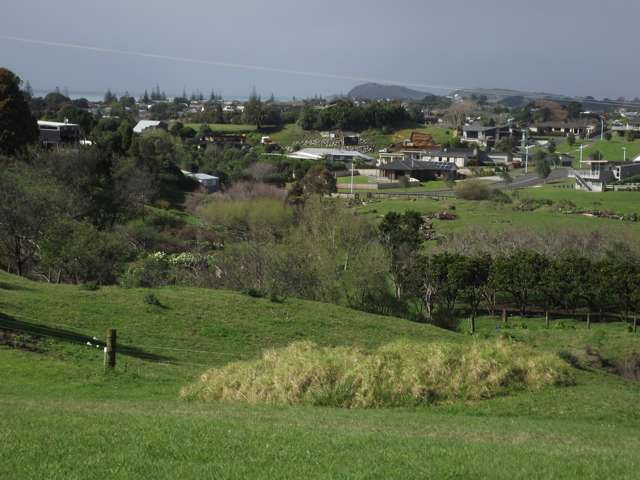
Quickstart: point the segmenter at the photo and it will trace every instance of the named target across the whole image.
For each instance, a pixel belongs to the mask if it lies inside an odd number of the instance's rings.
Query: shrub
[[[80,288],[81,290],[90,291],[96,291],[100,288],[98,283],[94,281],[89,281],[81,284],[80,283]]]
[[[408,188],[410,185],[410,177],[405,175],[399,178],[399,183],[402,188]]]
[[[232,363],[222,368],[209,370],[202,375],[199,381],[182,389],[181,396],[187,399],[233,401],[252,403],[327,406],[349,408],[366,408],[412,406],[457,400],[476,400],[494,397],[512,390],[537,389],[552,385],[565,385],[573,383],[569,366],[557,356],[547,353],[537,353],[527,347],[509,342],[483,342],[466,345],[443,343],[424,344],[405,342],[395,342],[369,354],[355,347],[320,347],[310,342],[297,342],[285,348],[266,351],[259,360]]]
[[[513,202],[512,198],[507,194],[501,190],[496,189],[492,189],[490,195],[490,200],[498,203],[509,204]]]
[[[251,297],[256,298],[262,298],[265,296],[264,292],[254,288],[246,288],[241,290],[241,294],[242,293]]]
[[[162,306],[161,302],[160,301],[156,296],[155,294],[151,293],[145,295],[143,300],[145,304],[155,306]]]
[[[490,188],[486,184],[485,182],[474,180],[468,180],[456,184],[455,191],[457,197],[467,200],[486,200],[490,198],[491,192]]]

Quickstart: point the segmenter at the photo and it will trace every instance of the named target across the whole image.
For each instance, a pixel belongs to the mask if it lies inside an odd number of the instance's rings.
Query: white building
[[[350,164],[355,161],[362,161],[371,164],[375,162],[374,158],[358,151],[326,148],[306,148],[287,155],[288,158],[310,160],[317,160],[340,161]]]

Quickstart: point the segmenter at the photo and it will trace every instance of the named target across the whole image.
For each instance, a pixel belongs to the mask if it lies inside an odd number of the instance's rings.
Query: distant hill
[[[367,100],[380,100],[384,99],[397,100],[412,100],[421,99],[432,94],[415,90],[406,87],[394,85],[383,85],[375,83],[366,83],[355,87],[347,94],[348,98]]]
[[[489,102],[499,102],[507,98],[522,97],[528,100],[532,100],[547,99],[559,101],[570,101],[574,99],[568,96],[542,92],[533,92],[496,88],[470,88],[466,89],[462,89],[452,92],[453,95],[459,95],[463,97],[470,97],[471,95],[482,96],[486,96]]]

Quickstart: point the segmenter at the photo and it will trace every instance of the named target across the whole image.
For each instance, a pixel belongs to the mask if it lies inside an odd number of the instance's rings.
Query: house
[[[161,129],[168,130],[168,125],[165,121],[148,120],[140,120],[133,129],[134,133],[140,134],[148,129]]]
[[[374,158],[355,150],[349,150],[326,148],[306,148],[287,155],[288,158],[310,160],[326,160],[332,162],[341,161],[350,165],[351,163],[360,161],[371,164],[375,162]]]
[[[467,143],[473,143],[484,146],[490,146],[495,144],[502,138],[520,134],[516,130],[516,129],[508,125],[498,126],[486,126],[476,123],[463,126],[461,141]]]
[[[219,177],[214,176],[202,173],[194,173],[183,170],[181,170],[184,176],[191,178],[198,182],[201,186],[209,192],[214,192],[220,190],[220,181]]]
[[[455,164],[435,161],[409,160],[397,160],[383,165],[378,166],[379,176],[387,178],[391,180],[397,180],[405,176],[422,181],[432,180],[437,178],[454,177],[457,175],[457,168]]]
[[[380,150],[379,155],[378,165],[384,165],[397,160],[419,160],[425,155],[428,150],[436,150],[438,147],[433,140],[432,135],[415,131],[411,133],[410,138],[406,139],[401,142],[391,145],[388,149]]]
[[[68,144],[78,144],[82,136],[82,131],[79,125],[65,122],[38,121],[39,135],[39,140],[42,145],[47,146],[60,146]]]
[[[612,131],[625,133],[629,131],[634,131],[632,132],[640,133],[640,117],[630,117],[621,122],[616,122],[612,127]]]
[[[229,148],[234,148],[243,149],[248,146],[245,134],[221,133],[217,133],[210,131],[205,133],[198,139],[198,143],[202,146],[206,146],[208,144],[212,144],[220,147]]]
[[[567,121],[551,121],[538,123],[529,127],[529,131],[538,135],[557,135],[557,136],[573,134],[580,137],[585,138],[593,136],[597,131],[599,127],[596,123],[591,120],[585,120],[583,121],[575,121],[571,122]]]
[[[569,176],[576,179],[576,189],[585,191],[596,192],[602,192],[606,190],[606,185],[625,180],[630,177],[640,174],[640,163],[636,162],[613,162],[605,160],[588,160],[580,162],[589,168],[571,171]]]
[[[455,164],[457,168],[463,168],[473,164],[479,164],[479,153],[477,149],[474,150],[470,149],[445,149],[437,150],[426,150],[421,157],[421,161],[440,162]]]

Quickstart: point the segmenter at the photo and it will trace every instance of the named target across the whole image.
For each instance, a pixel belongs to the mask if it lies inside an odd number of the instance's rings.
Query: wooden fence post
[[[545,328],[548,329],[549,329],[549,314],[548,310],[546,311],[545,312]]]
[[[507,322],[507,316],[506,309],[503,308],[502,311],[502,321],[505,325]]]
[[[589,329],[591,328],[591,324],[590,313],[589,310],[586,315],[587,329]]]
[[[108,329],[106,337],[106,345],[105,350],[104,363],[105,369],[114,369],[116,365],[117,339],[117,331],[114,329]]]
[[[634,314],[633,321],[633,332],[636,333],[638,328],[638,318],[637,314]]]

